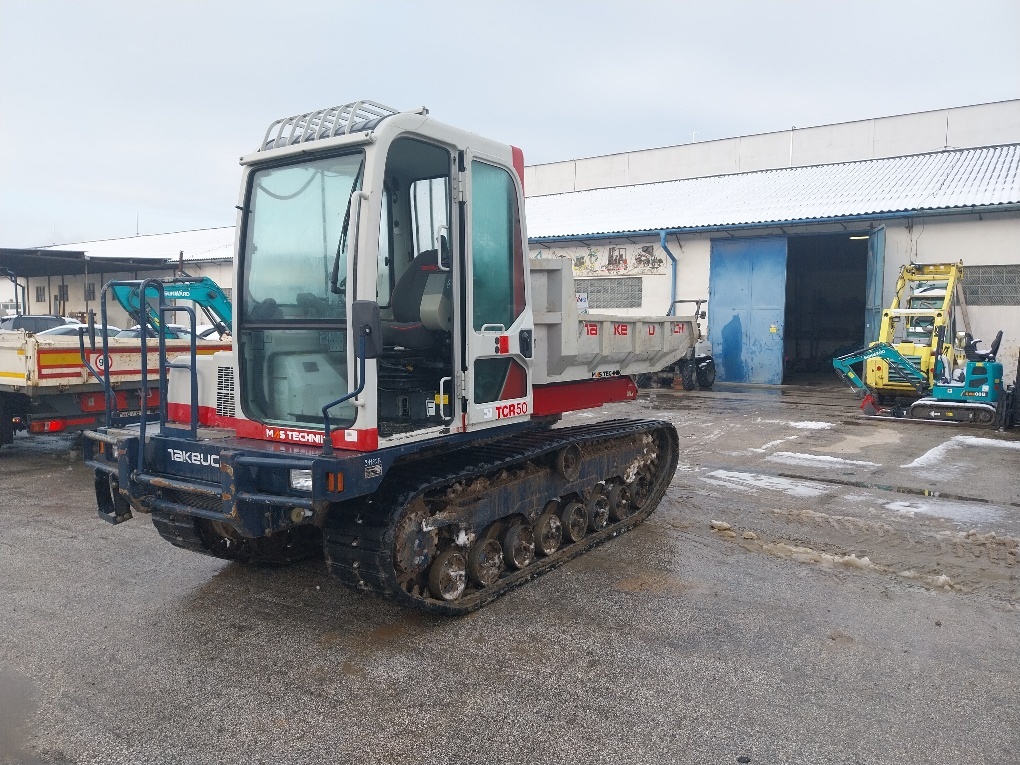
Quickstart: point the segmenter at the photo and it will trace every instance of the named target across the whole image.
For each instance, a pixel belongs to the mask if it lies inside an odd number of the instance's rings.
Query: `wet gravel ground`
[[[1020,763],[1020,564],[1020,438],[1016,435],[912,423],[862,421],[843,390],[720,388],[713,392],[644,394],[638,404],[609,407],[595,416],[660,416],[676,423],[683,444],[680,469],[660,508],[645,524],[469,616],[453,620],[424,616],[350,592],[326,577],[321,561],[279,570],[254,569],[180,551],[163,542],[145,517],[113,528],[94,517],[90,474],[69,455],[67,439],[25,439],[0,454],[0,763],[477,763]]]

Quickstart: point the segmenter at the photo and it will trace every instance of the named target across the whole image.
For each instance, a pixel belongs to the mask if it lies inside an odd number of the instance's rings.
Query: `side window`
[[[508,329],[524,309],[524,270],[520,219],[514,182],[506,170],[474,160],[471,167],[472,213],[473,328],[478,332],[486,324],[499,324]]]
[[[437,248],[441,234],[449,241],[448,220],[448,179],[444,177],[416,181],[411,184],[410,189],[411,197],[413,255]]]
[[[515,359],[493,357],[476,359],[474,363],[474,402],[477,404],[522,398],[527,395],[527,370]]]

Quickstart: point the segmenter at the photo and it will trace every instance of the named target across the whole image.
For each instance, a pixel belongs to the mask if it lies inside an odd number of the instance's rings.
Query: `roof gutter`
[[[882,221],[922,217],[937,217],[992,212],[1003,213],[1020,211],[1020,203],[1002,205],[975,206],[942,210],[903,211],[862,215],[732,224],[707,226],[625,231],[616,232],[536,237],[530,237],[529,242],[538,243],[547,242],[580,241],[626,237],[674,234],[707,233],[736,230],[771,229],[782,227],[822,224]]]

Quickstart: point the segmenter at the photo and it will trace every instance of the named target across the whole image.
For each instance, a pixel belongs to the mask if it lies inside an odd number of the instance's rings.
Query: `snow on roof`
[[[1020,204],[1020,143],[977,149],[955,150],[891,158],[744,173],[565,193],[527,199],[528,238],[536,239],[630,232],[648,232],[834,219],[876,214]]]
[[[526,199],[528,232],[531,239],[707,228],[849,218],[884,213],[904,213],[1020,204],[1020,143],[985,148],[954,150],[892,158],[772,170],[564,193]],[[235,226],[64,244],[41,249],[66,249],[84,251],[89,258],[150,258],[176,261],[183,250],[185,261],[229,260],[233,257]]]
[[[90,258],[147,258],[178,261],[181,251],[186,262],[233,259],[235,226],[222,227],[178,232],[63,244],[39,249],[50,249],[83,251]]]

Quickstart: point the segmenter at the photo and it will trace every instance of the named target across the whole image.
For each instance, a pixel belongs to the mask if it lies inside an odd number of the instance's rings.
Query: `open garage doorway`
[[[866,324],[869,260],[869,235],[844,233],[828,235],[789,236],[787,242],[786,290],[783,351],[784,357],[783,383],[800,385],[829,384],[837,380],[831,364],[833,356],[853,351],[865,344],[869,334]]]

